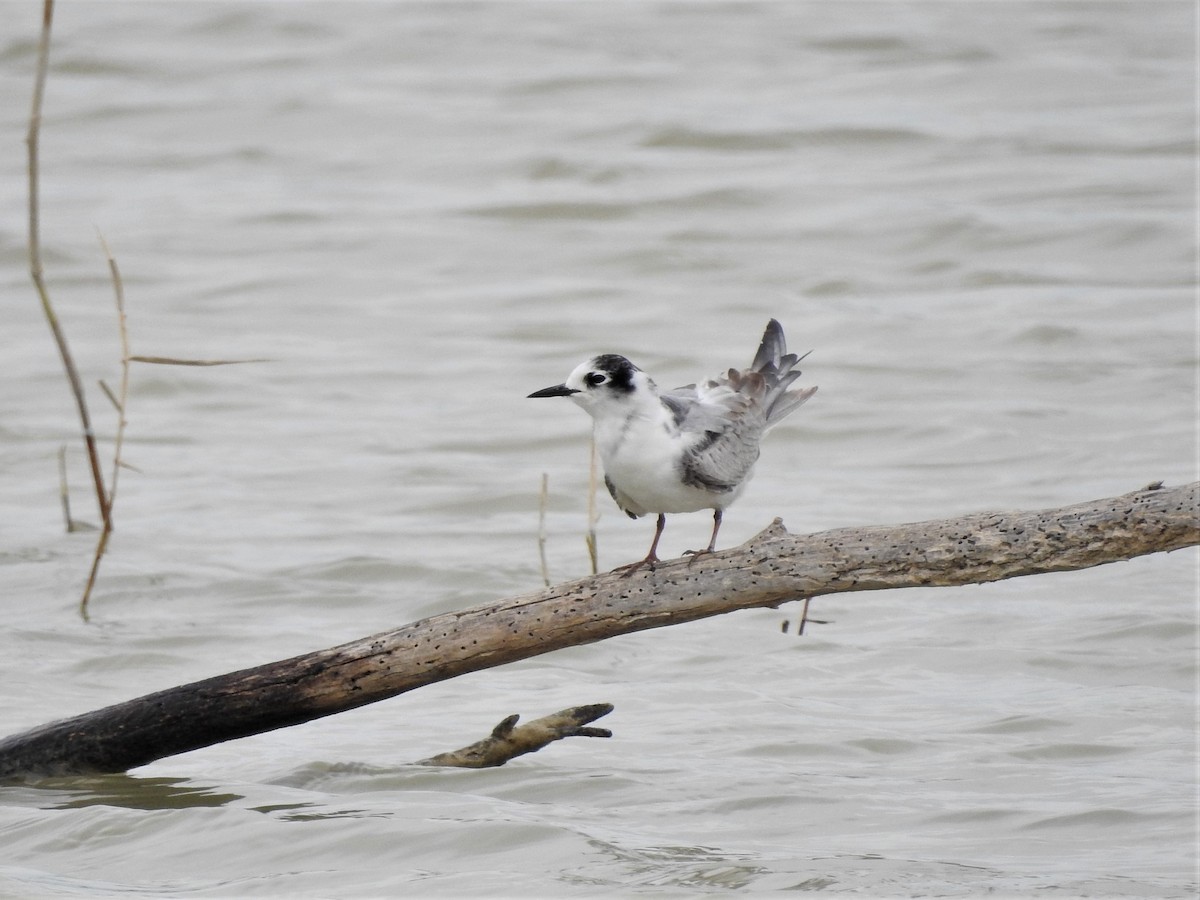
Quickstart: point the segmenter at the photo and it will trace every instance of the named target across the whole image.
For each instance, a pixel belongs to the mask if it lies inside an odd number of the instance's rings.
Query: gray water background
[[[554,580],[586,575],[587,418],[570,404],[523,399],[598,351],[624,352],[668,387],[748,362],[767,317],[779,317],[819,394],[768,438],[755,481],[726,517],[722,545],[741,543],[778,516],[795,532],[1066,504],[1196,477],[1196,9],[1193,3],[96,3],[59,0],[42,139],[44,252],[49,282],[108,454],[115,418],[94,383],[120,378],[113,296],[95,229],[103,231],[123,271],[134,353],[202,358],[268,358],[266,363],[211,369],[134,367],[126,451],[113,540],[85,624],[75,612],[95,535],[62,531],[55,454],[67,443],[75,513],[95,523],[71,397],[27,275],[24,144],[41,4],[0,2],[0,349],[0,731],[6,734],[173,685],[307,651],[538,587],[538,485],[549,473],[548,556]],[[576,648],[437,685],[353,713],[160,761],[127,775],[0,788],[0,897],[274,897],[678,895],[785,890],[889,896],[1194,896],[1196,889],[1196,551],[1188,550],[1094,569],[975,587],[854,594],[815,600],[805,636],[780,631],[797,610],[751,611]],[[403,763],[478,739],[504,715],[612,701],[611,741],[574,739],[490,772],[413,770]],[[643,554],[652,524],[629,521],[603,498],[598,543],[605,568]],[[672,556],[707,539],[708,516],[673,516],[662,549]]]

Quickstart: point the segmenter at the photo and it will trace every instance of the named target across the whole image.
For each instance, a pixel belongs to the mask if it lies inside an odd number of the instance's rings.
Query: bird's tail
[[[783,329],[779,322],[772,318],[768,323],[759,348],[750,367],[751,372],[759,373],[763,377],[766,387],[763,403],[768,428],[780,421],[808,400],[816,392],[817,386],[790,391],[786,390],[802,375],[801,370],[792,368],[809,354],[799,356],[787,352]]]

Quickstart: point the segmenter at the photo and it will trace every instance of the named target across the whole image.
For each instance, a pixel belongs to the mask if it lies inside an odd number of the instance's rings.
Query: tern
[[[783,327],[771,318],[749,369],[730,369],[713,379],[662,392],[645,372],[623,356],[609,353],[595,356],[575,368],[565,382],[530,393],[529,398],[568,397],[593,418],[595,441],[605,474],[605,485],[618,506],[633,519],[657,513],[656,529],[647,557],[626,567],[629,573],[658,562],[657,549],[668,515],[713,509],[713,528],[708,547],[696,553],[713,553],[725,509],[742,494],[753,472],[763,435],[814,395],[816,387],[787,390],[802,374],[793,368],[803,357],[787,352]]]

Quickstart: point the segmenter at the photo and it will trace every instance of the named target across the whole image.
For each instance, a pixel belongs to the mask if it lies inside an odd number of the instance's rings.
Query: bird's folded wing
[[[682,480],[691,486],[719,493],[733,491],[744,481],[759,456],[758,440],[746,441],[738,431],[732,429],[720,434],[709,432],[682,455]]]
[[[734,390],[724,378],[697,386],[691,384],[662,395],[663,403],[671,412],[684,444],[682,475],[685,482],[699,488],[720,492],[733,490],[742,482],[758,458],[758,443],[765,426],[765,417],[761,406],[755,398]]]

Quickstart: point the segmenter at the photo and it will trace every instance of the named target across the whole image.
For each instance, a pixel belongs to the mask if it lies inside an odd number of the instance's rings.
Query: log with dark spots
[[[791,600],[843,592],[923,586],[954,586],[1084,568],[1200,544],[1200,483],[1169,489],[1146,489],[1117,497],[1040,511],[989,512],[913,524],[845,528],[808,535],[789,534],[779,520],[742,546],[689,559],[668,560],[629,576],[607,573],[481,606],[431,617],[397,629],[327,649],[166,690],[42,726],[0,741],[0,777],[125,771],[160,758],[342,712],[453,677],[568,647],[748,608],[774,607]]]

